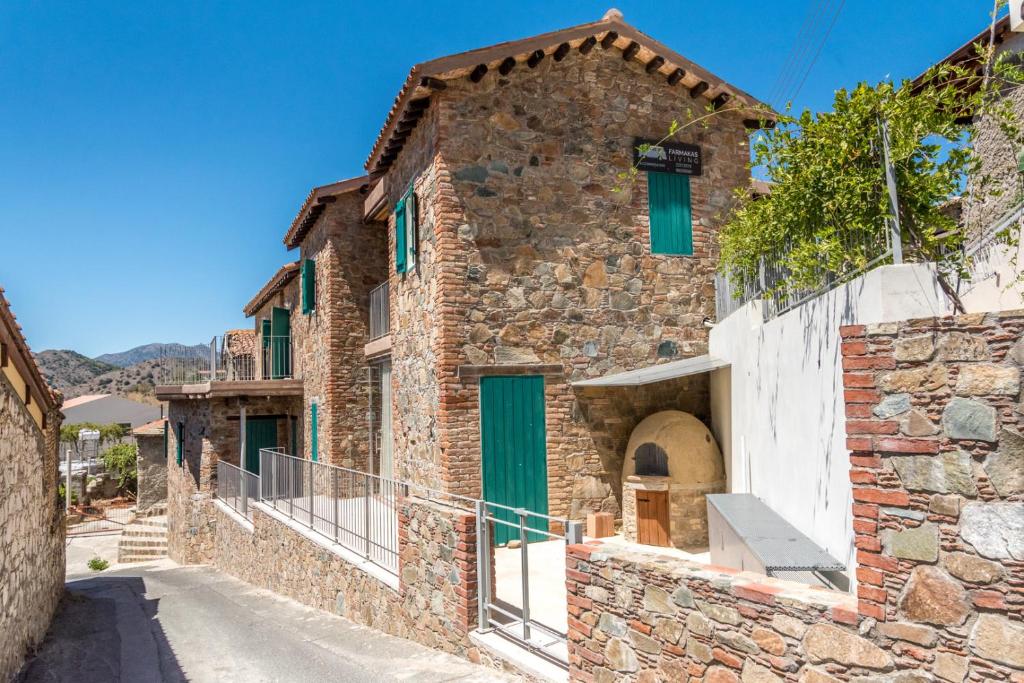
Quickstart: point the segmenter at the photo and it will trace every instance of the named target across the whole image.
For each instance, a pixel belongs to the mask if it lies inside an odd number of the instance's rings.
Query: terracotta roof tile
[[[295,261],[284,265],[268,280],[251,301],[247,303],[242,312],[248,317],[253,315],[275,294],[290,282],[298,272],[299,268],[299,262]]]
[[[29,376],[23,378],[35,388],[34,398],[45,403],[48,408],[59,408],[62,401],[62,395],[50,388],[41,371],[26,341],[22,330],[6,298],[4,289],[0,286],[0,328],[0,339],[9,338],[12,348],[6,349],[9,355],[16,356],[15,365],[22,367],[20,374]]]

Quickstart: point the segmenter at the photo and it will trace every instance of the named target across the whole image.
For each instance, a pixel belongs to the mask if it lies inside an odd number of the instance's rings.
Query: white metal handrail
[[[216,493],[217,497],[247,519],[252,520],[250,502],[259,498],[260,478],[255,474],[225,461],[217,460],[217,480]]]

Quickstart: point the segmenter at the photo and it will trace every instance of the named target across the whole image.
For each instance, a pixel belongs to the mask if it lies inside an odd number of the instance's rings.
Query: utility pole
[[[71,492],[71,482],[72,476],[71,467],[72,463],[71,456],[72,452],[70,448],[66,449],[66,471],[65,494],[65,513],[67,514],[70,508]]]
[[[898,198],[895,171],[891,159],[889,131],[887,121],[883,118],[879,119],[883,151],[883,160],[891,214],[890,225],[890,237],[894,264],[901,264],[903,261]]]

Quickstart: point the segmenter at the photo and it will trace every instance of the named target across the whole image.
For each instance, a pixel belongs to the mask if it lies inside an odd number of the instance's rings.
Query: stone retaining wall
[[[4,372],[0,371],[0,680],[6,681],[18,671],[28,651],[39,644],[46,632],[57,604],[63,592],[65,573],[65,537],[63,509],[58,502],[57,437],[62,416],[57,409],[46,413],[45,432],[40,430],[25,404],[23,398]]]
[[[414,498],[399,502],[399,586],[396,590],[341,558],[337,553],[301,534],[256,505],[253,510],[253,530],[246,529],[235,516],[214,505],[216,531],[212,562],[219,568],[254,585],[284,595],[315,608],[335,613],[358,623],[480,662],[481,654],[469,641],[468,634],[476,625],[476,558],[475,515]]]
[[[751,574],[598,544],[569,547],[568,564],[570,671],[575,680],[835,681],[860,680],[1024,681],[1024,438],[1020,433],[1020,367],[1024,362],[1024,311],[841,328],[857,553],[857,597]]]

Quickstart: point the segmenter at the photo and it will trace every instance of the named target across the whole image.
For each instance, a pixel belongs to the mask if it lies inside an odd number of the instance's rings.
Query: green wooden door
[[[692,219],[689,176],[655,172],[648,172],[648,191],[651,249],[652,253],[675,255],[693,255]]]
[[[522,508],[546,515],[548,511],[545,426],[544,381],[542,376],[482,377],[480,382],[483,494],[486,501],[514,508]],[[495,544],[503,544],[518,537],[518,530],[505,524],[494,524]],[[494,508],[494,517],[517,523],[517,516],[510,511]],[[547,519],[528,517],[529,528],[547,530]],[[530,534],[529,541],[546,540],[541,534]]]
[[[284,308],[272,307],[271,324],[271,379],[278,379],[291,377],[290,315],[289,310]]]
[[[260,462],[259,451],[263,448],[272,448],[277,446],[277,418],[246,418],[245,469],[255,474],[259,474],[259,466]]]

